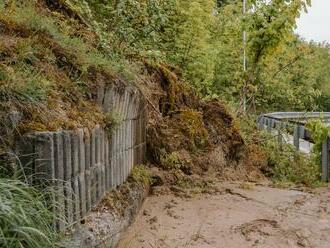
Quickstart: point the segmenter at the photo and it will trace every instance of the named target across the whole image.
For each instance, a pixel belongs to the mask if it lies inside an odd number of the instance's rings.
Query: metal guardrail
[[[277,130],[278,134],[278,142],[281,143],[283,142],[281,133],[283,129],[292,130],[293,139],[293,143],[297,150],[301,149],[300,148],[300,139],[313,143],[310,131],[305,128],[305,125],[308,120],[322,117],[325,123],[330,123],[330,112],[313,112],[309,113],[303,112],[273,112],[275,113],[270,113],[259,115],[257,121],[259,129],[266,129],[270,132],[273,129]],[[321,162],[321,177],[322,181],[326,182],[330,181],[330,160],[329,162],[330,154],[329,156],[330,148],[330,136],[322,143]]]

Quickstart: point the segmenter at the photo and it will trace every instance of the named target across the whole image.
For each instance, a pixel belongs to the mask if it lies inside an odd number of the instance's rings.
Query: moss
[[[193,151],[197,149],[200,149],[206,146],[209,136],[204,124],[202,115],[201,113],[194,110],[188,109],[180,112],[178,119],[179,120],[178,124],[183,133],[189,140],[189,145],[191,150]]]
[[[105,128],[110,134],[119,127],[119,126],[123,121],[119,116],[117,113],[111,112],[109,112],[105,114],[105,118],[104,122]]]

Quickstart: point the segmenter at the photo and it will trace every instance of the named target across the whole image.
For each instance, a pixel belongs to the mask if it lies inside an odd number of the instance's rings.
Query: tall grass
[[[20,247],[29,248],[41,248],[55,247],[58,235],[53,224],[54,215],[47,206],[45,196],[34,188],[18,180],[4,178],[0,178],[0,247],[16,248]]]

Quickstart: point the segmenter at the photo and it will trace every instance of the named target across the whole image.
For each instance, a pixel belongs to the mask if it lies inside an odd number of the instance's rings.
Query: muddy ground
[[[330,188],[324,188],[308,193],[296,190],[279,189],[268,186],[243,183],[223,183],[216,185],[216,189],[211,193],[198,194],[189,198],[180,197],[170,194],[153,195],[147,198],[133,225],[129,228],[120,241],[119,248],[169,248],[196,247],[200,248],[257,247],[319,247],[330,247]]]

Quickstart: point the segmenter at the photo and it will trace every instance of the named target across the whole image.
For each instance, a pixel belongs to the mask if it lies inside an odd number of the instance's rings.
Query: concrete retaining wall
[[[60,221],[56,224],[61,231],[65,228],[65,222],[71,224],[83,218],[93,207],[97,205],[108,190],[121,184],[126,180],[134,165],[143,163],[146,150],[146,111],[144,99],[139,91],[133,87],[120,87],[113,85],[101,88],[97,95],[97,100],[105,112],[109,112],[119,119],[119,125],[110,131],[97,126],[93,130],[81,129],[72,131],[44,132],[32,133],[23,137],[18,150],[23,164],[29,173],[32,183],[46,182],[56,186],[57,191],[55,202],[58,203],[55,211],[65,216],[66,221]]]

